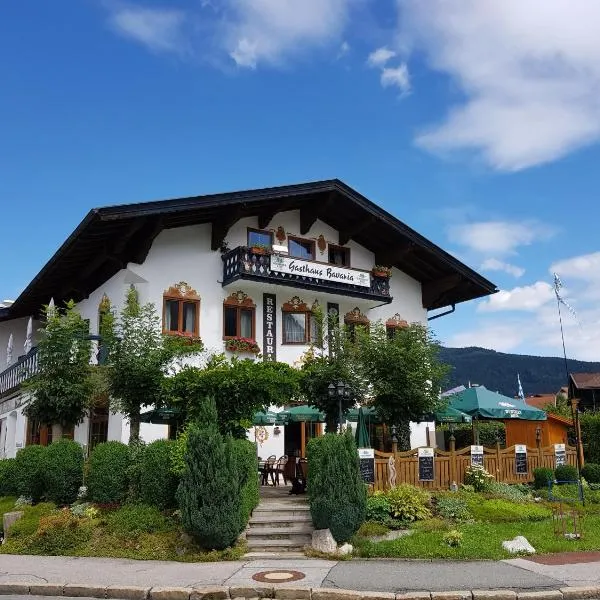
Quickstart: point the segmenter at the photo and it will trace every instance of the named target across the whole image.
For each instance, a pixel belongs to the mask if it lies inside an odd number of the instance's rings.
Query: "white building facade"
[[[495,292],[495,286],[338,180],[294,186],[113,207],[93,210],[15,302],[0,305],[0,455],[11,458],[26,443],[46,443],[62,432],[58,428],[29,423],[22,411],[28,400],[19,383],[35,368],[35,344],[42,306],[53,298],[57,305],[74,298],[82,316],[89,321],[91,335],[99,334],[99,314],[108,307],[118,312],[131,285],[136,287],[141,303],[153,302],[161,316],[165,334],[199,336],[208,352],[232,354],[230,347],[255,344],[259,360],[276,360],[297,366],[313,340],[314,310],[317,306],[350,326],[383,320],[390,328],[402,322],[427,323],[429,312]],[[128,440],[129,425],[122,415],[103,410],[86,417],[72,432],[73,438],[88,448],[103,440]],[[296,434],[284,426],[253,427],[248,436],[259,443],[259,453],[281,456],[297,447]],[[434,444],[434,433],[427,439],[427,424],[412,424],[412,447]],[[141,436],[147,441],[167,436],[167,426],[142,424]],[[26,333],[30,318],[33,323],[32,351],[25,353]],[[391,278],[373,268],[378,264],[390,268]],[[319,428],[311,425],[302,436],[319,434]],[[12,358],[6,354],[12,334]],[[253,357],[252,353],[242,352],[240,357]]]

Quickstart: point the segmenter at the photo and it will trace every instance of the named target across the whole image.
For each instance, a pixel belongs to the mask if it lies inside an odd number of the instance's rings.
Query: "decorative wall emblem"
[[[281,243],[285,241],[286,239],[286,234],[284,229],[282,226],[278,226],[275,236],[277,240]]]
[[[325,254],[324,253],[327,247],[327,243],[322,233],[317,239],[317,246],[321,254]]]
[[[290,301],[283,304],[282,309],[285,312],[309,312],[310,310],[306,303],[305,303],[297,296],[295,296],[290,299]]]
[[[251,298],[243,291],[237,291],[232,293],[229,297],[225,299],[224,304],[231,305],[235,305],[249,307],[255,307],[255,305]]]
[[[170,297],[179,297],[189,299],[194,299],[199,300],[200,298],[196,290],[194,290],[186,281],[182,281],[176,284],[175,284],[165,291],[164,295]]]
[[[255,428],[255,439],[257,443],[261,446],[268,440],[269,436],[269,434],[265,426],[258,426],[256,427]]]
[[[345,315],[344,320],[345,324],[360,324],[369,325],[369,319],[363,314],[361,313],[360,308],[356,307],[350,311]]]

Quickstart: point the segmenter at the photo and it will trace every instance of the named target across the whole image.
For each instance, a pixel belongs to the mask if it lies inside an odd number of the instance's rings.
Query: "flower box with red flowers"
[[[261,351],[255,340],[249,338],[236,337],[225,340],[225,349],[231,352],[257,354]]]

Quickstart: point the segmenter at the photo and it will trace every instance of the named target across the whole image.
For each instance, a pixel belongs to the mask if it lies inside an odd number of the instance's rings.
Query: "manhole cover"
[[[265,571],[256,573],[251,577],[256,581],[266,583],[284,583],[301,580],[305,577],[304,573],[298,571],[288,570],[274,570],[270,571]]]

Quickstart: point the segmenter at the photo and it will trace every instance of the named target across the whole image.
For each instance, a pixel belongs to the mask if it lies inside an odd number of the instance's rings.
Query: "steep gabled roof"
[[[491,294],[498,290],[495,285],[341,181],[336,179],[287,186],[105,207],[91,210],[75,230],[11,306],[0,310],[0,321],[35,314],[52,298],[58,303],[70,299],[80,301],[130,262],[143,263],[155,238],[162,230],[202,223],[212,223],[212,249],[218,249],[231,226],[241,218],[257,215],[260,227],[265,227],[277,212],[300,209],[301,233],[305,235],[318,218],[338,231],[341,245],[352,239],[375,253],[377,263],[395,266],[422,283],[424,308],[435,309]]]
[[[570,377],[574,384],[577,389],[600,389],[600,373],[571,373]]]

